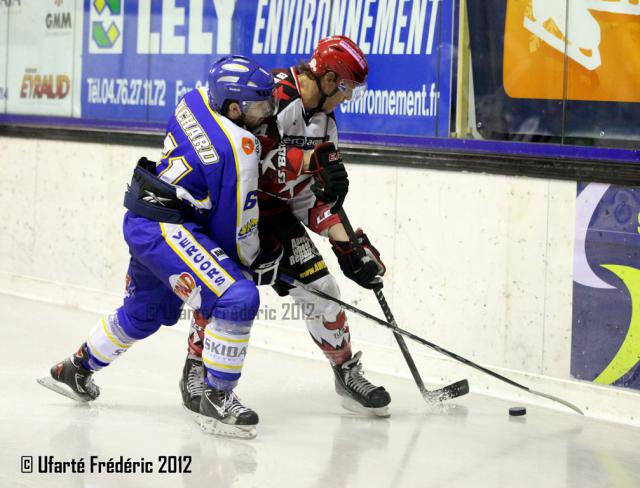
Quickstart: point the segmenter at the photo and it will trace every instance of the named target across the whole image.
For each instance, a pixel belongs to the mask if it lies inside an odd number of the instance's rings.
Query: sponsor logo
[[[277,173],[278,183],[282,184],[286,184],[286,171],[287,159],[286,155],[287,151],[286,145],[281,143],[278,149],[277,160],[278,168]]]
[[[192,235],[181,226],[173,224],[162,224],[164,232],[165,238],[172,248],[189,266],[207,286],[219,296],[235,281],[224,274],[219,264],[197,242]]]
[[[188,272],[184,272],[176,278],[173,287],[174,292],[184,300],[187,300],[189,296],[196,287],[196,283],[194,278]]]
[[[124,0],[94,0],[90,5],[89,52],[93,54],[108,53],[106,54],[122,53],[122,34],[124,22],[123,7]]]
[[[333,34],[343,34],[357,41],[364,54],[397,55],[423,54],[430,55],[439,42],[441,11],[453,3],[436,0],[432,1],[382,0],[319,1],[299,0],[264,0],[257,3],[255,27],[251,44],[253,54],[292,54],[297,55],[311,53],[318,39]],[[367,62],[347,45],[342,45],[362,67]],[[549,0],[565,5],[567,1]]]
[[[68,96],[71,87],[70,78],[64,74],[55,75],[49,74],[42,75],[37,73],[37,69],[27,69],[23,77],[20,94],[20,98],[37,99],[45,98],[50,99],[62,99]]]
[[[309,268],[301,273],[300,274],[300,279],[303,279],[308,277],[318,272],[327,268],[326,264],[324,261],[320,261],[313,264],[315,265],[310,268]]]
[[[48,29],[72,29],[71,12],[62,12],[60,13],[47,13],[45,20],[45,24]]]
[[[316,219],[316,224],[318,225],[325,221],[326,220],[332,215],[329,208],[323,212],[323,213],[318,215]]]
[[[298,147],[302,149],[312,149],[318,144],[326,141],[328,139],[325,137],[310,137],[290,135],[285,134],[282,139],[282,143],[285,145]]]
[[[200,294],[201,288],[197,284],[195,279],[189,272],[184,272],[179,275],[174,275],[170,276],[169,281],[174,293],[187,304],[197,309],[201,304],[201,298]]]
[[[48,31],[70,31],[72,28],[72,16],[71,12],[62,12],[57,11],[53,12],[48,12],[45,17],[45,25]],[[63,4],[63,0],[53,0],[54,5],[57,7],[61,7]]]
[[[232,37],[236,30],[232,28],[234,13],[237,5],[246,5],[247,1],[212,0],[188,1],[136,1],[134,3],[135,11],[132,16],[132,21],[137,23],[136,54],[168,54],[172,55],[191,54],[204,55],[232,53]],[[202,6],[207,4],[207,8],[197,8],[196,4]],[[247,32],[242,32],[243,36],[247,36]],[[186,4],[188,13],[185,15]],[[156,8],[161,5],[163,9]]]
[[[215,248],[210,251],[212,254],[213,255],[220,260],[227,259],[228,259],[228,256],[221,248],[217,247],[219,248]]]
[[[251,219],[246,223],[242,226],[238,234],[238,239],[241,240],[248,238],[258,230],[257,225],[258,227],[258,219]]]
[[[240,359],[246,356],[247,346],[231,346],[219,343],[205,336],[205,349],[218,356],[226,357],[235,359],[236,358]]]
[[[251,155],[255,150],[255,146],[256,148],[255,142],[251,138],[243,137],[242,140],[242,146],[243,152],[247,155]]]
[[[208,136],[199,123],[187,105],[183,98],[176,107],[175,118],[192,145],[203,165],[208,165],[219,162],[219,157]]]
[[[569,8],[566,1],[548,0],[508,0],[504,39],[503,84],[508,95],[513,98],[536,99],[561,99],[614,102],[640,102],[640,64],[634,56],[629,57],[624,54],[640,52],[640,3],[636,0],[613,1],[601,0],[571,1]],[[531,75],[545,82],[531,84]]]
[[[291,239],[292,250],[292,254],[289,258],[290,265],[294,265],[298,263],[304,263],[316,257],[316,252],[315,247],[307,236]]]

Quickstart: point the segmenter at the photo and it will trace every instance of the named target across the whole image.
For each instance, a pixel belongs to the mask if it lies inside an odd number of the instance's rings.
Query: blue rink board
[[[354,137],[372,135],[380,142],[398,142],[397,136],[424,137],[448,137],[450,121],[454,0],[390,2],[353,0],[325,2],[307,2],[303,0],[244,0],[235,4],[230,21],[225,22],[225,15],[216,11],[215,2],[201,2],[202,12],[189,11],[198,2],[175,0],[173,11],[163,14],[161,0],[135,2],[130,0],[98,2],[85,0],[81,107],[83,119],[157,124],[166,122],[180,97],[187,90],[205,82],[207,70],[211,63],[227,51],[252,57],[269,68],[287,67],[309,58],[316,39],[331,32],[331,17],[322,6],[338,9],[342,5],[344,22],[335,28],[336,32],[350,34],[363,47],[368,45],[370,70],[368,98],[361,105],[340,107],[336,112],[341,131]],[[290,15],[275,16],[276,8],[290,6]],[[377,10],[395,2],[395,9],[387,12]],[[313,15],[310,31],[304,29],[308,15]],[[104,36],[111,30],[117,34],[112,42]],[[158,46],[144,49],[146,38]],[[315,6],[313,11],[307,11],[307,5]],[[174,26],[168,21],[178,18]],[[150,18],[148,23],[138,21]]]

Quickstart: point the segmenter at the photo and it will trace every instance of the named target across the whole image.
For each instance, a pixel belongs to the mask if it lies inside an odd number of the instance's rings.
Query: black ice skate
[[[232,391],[224,391],[205,386],[201,399],[200,408],[200,413],[197,420],[201,427],[206,433],[230,437],[251,438],[255,437],[257,433],[256,429],[259,419],[257,413],[242,404],[236,394]]]
[[[384,387],[371,384],[363,375],[360,358],[363,353],[359,352],[354,355],[352,359],[339,366],[333,366],[335,377],[335,387],[336,391],[342,398],[342,406],[348,410],[359,413],[368,413],[383,417],[389,416],[388,407],[391,400],[389,394]]]
[[[200,410],[200,404],[202,395],[204,388],[204,369],[202,360],[198,359],[187,358],[185,363],[180,381],[179,386],[182,397],[183,405],[190,413],[198,414]]]
[[[53,366],[50,371],[50,377],[38,378],[38,383],[49,389],[74,400],[81,402],[87,402],[95,400],[100,395],[100,389],[93,381],[93,372],[86,369],[81,365],[81,360],[87,356],[84,343],[77,353]]]

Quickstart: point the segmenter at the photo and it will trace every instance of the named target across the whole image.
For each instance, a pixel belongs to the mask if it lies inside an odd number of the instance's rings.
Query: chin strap
[[[338,92],[337,84],[335,89],[329,94],[325,94],[321,86],[320,77],[314,76],[315,81],[319,92],[321,96],[320,100],[317,106],[313,109],[314,111],[318,110],[322,110],[322,108],[327,98],[330,98]]]

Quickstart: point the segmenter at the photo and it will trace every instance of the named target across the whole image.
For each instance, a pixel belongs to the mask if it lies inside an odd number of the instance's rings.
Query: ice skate
[[[50,377],[44,377],[36,380],[39,384],[55,392],[77,401],[82,402],[87,402],[95,400],[100,395],[100,388],[94,383],[92,378],[93,372],[86,369],[81,365],[81,360],[87,356],[83,345],[77,353],[53,366],[50,371]]]
[[[232,391],[225,391],[205,386],[201,399],[199,414],[196,419],[203,431],[209,434],[232,437],[251,439],[257,435],[256,426],[259,420],[257,413],[242,404],[236,394]]]
[[[187,358],[183,369],[182,376],[179,382],[179,386],[182,398],[184,408],[190,413],[199,414],[200,410],[200,404],[202,395],[204,388],[204,369],[202,360],[198,359]]]
[[[640,0],[585,0],[588,9],[593,10],[613,13],[633,15],[640,15]]]
[[[579,1],[573,1],[569,3],[569,11],[567,15],[567,0],[532,0],[533,19],[525,15],[524,27],[560,53],[564,53],[566,48],[567,55],[576,62],[589,70],[593,70],[601,66],[601,58],[599,48],[601,36],[600,26],[587,8],[586,3]],[[571,36],[567,38],[566,33],[567,29]],[[567,28],[567,17],[569,21]]]
[[[365,413],[383,417],[389,416],[388,407],[391,400],[387,391],[381,386],[372,385],[363,375],[360,359],[362,352],[357,352],[352,359],[339,366],[333,366],[335,377],[335,387],[336,391],[342,398],[342,406],[346,409],[358,413]]]

